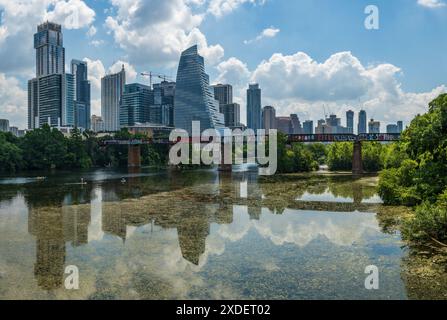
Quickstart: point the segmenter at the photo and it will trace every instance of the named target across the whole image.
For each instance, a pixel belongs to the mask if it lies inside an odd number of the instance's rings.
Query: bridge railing
[[[288,142],[291,143],[298,142],[296,143],[315,142],[347,142],[366,141],[388,142],[399,141],[401,137],[401,134],[379,133],[370,133],[366,134],[361,134],[357,135],[353,134],[292,134],[288,135]],[[133,145],[156,144],[176,144],[171,142],[166,138],[154,138],[150,139],[132,139],[128,140],[118,139],[105,140],[100,143],[105,146],[112,145]],[[179,141],[177,142],[190,143],[198,142],[191,138]]]
[[[377,133],[370,133],[366,134],[361,134],[357,135],[353,134],[292,134],[288,135],[288,142],[292,143],[295,142],[345,142],[368,141],[377,141],[382,142],[393,141],[397,141],[401,139],[401,134]]]
[[[359,134],[358,137],[360,141],[398,141],[402,138],[400,133],[369,133],[367,134]]]
[[[100,143],[103,145],[135,145],[148,144],[149,142],[149,141],[141,139],[134,139],[126,140],[114,139],[112,140],[105,140]]]

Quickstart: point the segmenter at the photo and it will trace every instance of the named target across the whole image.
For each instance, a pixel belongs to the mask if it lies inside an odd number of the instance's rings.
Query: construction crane
[[[165,75],[153,73],[154,72],[143,72],[142,71],[141,76],[145,77],[149,77],[150,81],[150,86],[152,89],[153,82],[153,78],[158,78],[163,80],[164,82],[169,81],[173,81],[170,77]]]
[[[328,117],[328,116],[325,104],[323,104],[324,114],[324,119],[325,121]]]

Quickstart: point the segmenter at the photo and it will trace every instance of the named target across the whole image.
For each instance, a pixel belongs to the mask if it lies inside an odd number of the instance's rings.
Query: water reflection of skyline
[[[318,215],[314,212],[308,212],[297,216],[293,210],[280,211],[263,208],[262,203],[266,198],[255,174],[249,173],[240,173],[235,175],[222,174],[211,176],[208,183],[192,184],[193,196],[187,191],[181,200],[170,199],[163,191],[151,193],[149,200],[141,197],[145,192],[142,178],[137,176],[129,179],[117,188],[114,184],[95,185],[59,195],[62,204],[57,206],[54,197],[51,206],[44,205],[45,201],[41,198],[27,198],[29,208],[28,231],[36,238],[36,260],[33,272],[41,289],[50,290],[60,288],[63,282],[67,244],[75,247],[87,245],[91,241],[101,241],[106,234],[122,239],[123,243],[130,237],[129,230],[135,230],[145,226],[158,227],[163,230],[176,229],[178,244],[183,259],[196,266],[202,263],[211,252],[222,252],[222,245],[217,245],[218,249],[211,247],[220,241],[237,241],[244,237],[251,228],[278,246],[289,242],[302,247],[321,236],[338,245],[351,245],[361,238],[362,234],[368,230],[377,231],[374,215],[364,216],[359,216],[347,224],[341,216],[336,219]],[[183,195],[184,183],[173,180],[170,188]],[[211,225],[219,226],[217,232],[211,237]],[[249,202],[249,205],[237,205],[240,200]],[[213,195],[212,202],[206,197]],[[123,201],[123,195],[130,198]]]

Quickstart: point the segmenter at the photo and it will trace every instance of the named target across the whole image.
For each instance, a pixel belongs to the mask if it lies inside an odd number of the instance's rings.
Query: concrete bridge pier
[[[225,145],[223,142],[221,145],[220,151],[221,149],[221,163],[218,168],[219,171],[224,172],[232,172],[233,167],[232,164],[225,164]]]
[[[362,153],[362,145],[361,141],[355,141],[354,144],[353,160],[352,173],[355,175],[359,175],[363,174],[363,170]]]
[[[141,146],[139,145],[129,145],[128,148],[128,167],[131,168],[140,168],[141,166]]]

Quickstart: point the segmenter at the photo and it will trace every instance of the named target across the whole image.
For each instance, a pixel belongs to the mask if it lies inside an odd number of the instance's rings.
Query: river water
[[[421,297],[412,293],[424,286],[405,273],[413,258],[393,223],[402,212],[403,208],[385,208],[376,193],[377,177],[355,178],[347,174],[305,174],[268,178],[260,177],[253,171],[242,171],[229,174],[210,169],[185,172],[144,170],[137,172],[98,170],[74,173],[64,172],[0,178],[0,299],[404,299]],[[380,290],[365,290],[365,268],[371,265],[379,267]],[[64,274],[68,266],[75,266],[79,271],[79,290],[66,290],[65,281],[70,274]],[[444,292],[437,292],[435,297],[445,297]]]

